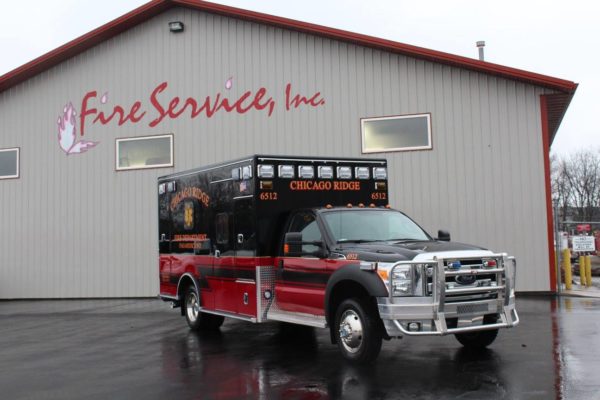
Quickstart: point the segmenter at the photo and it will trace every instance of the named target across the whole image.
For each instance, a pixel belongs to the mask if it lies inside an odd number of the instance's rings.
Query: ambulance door
[[[207,277],[210,289],[214,294],[214,306],[215,310],[233,313],[237,311],[235,274],[234,263],[235,257],[233,216],[232,191],[232,181],[230,180],[211,182],[211,192],[213,196],[213,225],[215,230],[213,248],[213,267],[211,276]]]
[[[168,183],[160,183],[158,189],[158,198],[159,218],[158,229],[159,265],[160,294],[176,297],[177,281],[171,275],[171,251],[172,229],[171,211],[169,206],[170,200],[170,192],[167,191]],[[170,187],[174,187],[172,183]]]
[[[306,244],[302,246],[303,257],[288,257],[284,255],[281,259],[281,268],[275,290],[276,294],[275,298],[280,309],[285,311],[306,313],[316,315],[324,315],[324,302],[326,285],[329,275],[326,266],[326,260],[317,257],[311,253],[318,253],[320,247],[313,244]],[[323,242],[324,238],[314,212],[307,210],[298,212],[291,217],[286,232],[301,232],[303,242]]]

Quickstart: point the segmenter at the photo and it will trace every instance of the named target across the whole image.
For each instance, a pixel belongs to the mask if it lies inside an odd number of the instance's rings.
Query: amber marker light
[[[260,181],[260,189],[263,190],[272,190],[273,188],[273,181]]]
[[[376,207],[374,203],[372,203],[368,206],[371,208],[375,208]]]
[[[363,203],[359,203],[358,206],[360,208],[364,208],[365,207]]]
[[[387,270],[379,269],[376,270],[376,271],[379,276],[380,276],[382,280],[387,281],[388,281],[389,277],[388,272]]]
[[[289,244],[284,244],[284,253],[287,254],[289,253]]]
[[[347,208],[352,208],[353,207],[351,203],[348,203],[347,206]]]
[[[334,207],[330,204],[328,204],[324,207],[327,209],[331,209]]]
[[[388,204],[384,207],[387,209],[391,209],[391,205]]]

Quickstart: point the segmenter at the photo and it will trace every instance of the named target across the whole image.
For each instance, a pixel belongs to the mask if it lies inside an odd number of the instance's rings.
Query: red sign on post
[[[577,228],[577,232],[588,232],[592,229],[591,228],[590,224],[579,224],[581,225],[577,225],[576,230]]]

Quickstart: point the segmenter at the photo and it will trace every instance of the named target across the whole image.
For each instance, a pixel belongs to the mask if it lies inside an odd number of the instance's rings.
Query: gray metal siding
[[[407,212],[434,235],[438,228],[450,229],[453,239],[515,254],[519,261],[518,290],[549,290],[543,157],[539,103],[540,88],[472,72],[322,38],[190,10],[172,9],[43,73],[0,95],[0,148],[21,146],[21,179],[0,182],[0,298],[31,298],[152,296],[158,293],[156,177],[172,172],[255,153],[346,156],[361,155],[360,118],[431,112],[434,150],[375,154],[369,156],[389,159],[391,204]],[[64,105],[71,100],[79,112],[82,97],[88,90],[109,91],[109,104],[129,105],[140,98],[150,111],[149,94],[159,82],[169,81],[169,87],[163,96],[201,97],[223,91],[227,78],[234,77],[231,98],[263,86],[278,100],[276,110],[270,118],[263,112],[250,112],[243,115],[220,113],[211,118],[165,120],[153,129],[145,123],[131,124],[87,125],[86,139],[100,141],[100,145],[84,154],[66,156],[57,145],[56,120]],[[175,134],[175,168],[114,172],[115,138],[166,133]],[[308,95],[320,90],[327,103],[322,107],[286,112],[283,106],[285,84],[291,82],[295,91]],[[169,34],[166,23],[179,18],[186,26],[184,34]]]

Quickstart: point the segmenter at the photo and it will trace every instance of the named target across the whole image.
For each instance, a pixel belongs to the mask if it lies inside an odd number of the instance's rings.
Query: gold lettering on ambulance
[[[294,180],[296,181],[291,181],[289,186],[291,191],[328,191],[332,190],[337,191],[360,191],[360,181],[304,181]]]
[[[189,241],[202,240],[206,240],[207,238],[207,234],[176,234],[178,235],[174,235],[173,240],[176,241]]]
[[[196,199],[202,203],[206,207],[208,207],[210,201],[210,197],[200,189],[195,187],[185,187],[181,190],[172,198],[170,206],[172,211],[186,198],[191,198]]]

